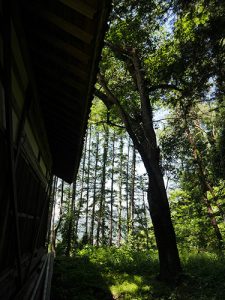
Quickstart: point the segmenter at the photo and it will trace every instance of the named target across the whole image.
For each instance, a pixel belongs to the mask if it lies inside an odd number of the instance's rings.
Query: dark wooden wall
[[[21,259],[20,264],[21,273],[22,277],[20,282],[17,256],[18,246],[16,242],[15,217],[12,206],[12,202],[10,198],[9,188],[9,168],[8,168],[6,140],[3,133],[0,131],[0,201],[1,205],[0,214],[0,227],[1,231],[0,252],[0,299],[11,299],[23,286],[32,273],[36,272],[36,268],[40,263],[43,256],[46,252],[46,237],[48,217],[49,197],[49,190],[38,177],[30,164],[25,158],[23,152],[19,157],[16,172],[17,203],[18,205],[17,215],[19,223],[19,239]]]
[[[51,166],[49,160],[50,154],[46,152],[47,146],[40,133],[40,129],[42,122],[35,98],[35,91],[31,88],[30,77],[27,68],[26,57],[20,44],[20,36],[14,23],[13,18],[10,14],[10,8],[8,4],[8,11],[5,10],[0,0],[0,300],[15,299],[30,300],[28,290],[32,293],[32,287],[36,282],[47,253],[47,233],[50,198],[51,176]],[[7,10],[7,1],[4,2]]]

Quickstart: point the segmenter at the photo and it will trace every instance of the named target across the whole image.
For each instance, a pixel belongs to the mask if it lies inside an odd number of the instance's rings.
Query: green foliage
[[[127,53],[113,51],[109,45],[111,43],[123,50],[137,49],[149,96],[154,112],[164,110],[167,120],[155,123],[159,127],[158,136],[161,151],[162,169],[169,179],[170,208],[180,251],[199,252],[208,250],[218,252],[218,243],[212,223],[212,216],[224,240],[225,238],[225,147],[224,48],[225,24],[224,20],[225,8],[224,1],[209,0],[187,1],[158,1],[114,0],[110,28],[106,37],[106,45],[102,54],[101,71],[109,88],[118,99],[125,112],[129,114],[132,126],[137,124],[135,134],[143,127],[140,97],[130,68],[131,58]],[[115,298],[130,299],[223,299],[224,286],[220,278],[223,271],[222,259],[210,254],[196,255],[183,254],[183,265],[190,275],[179,287],[172,289],[159,284],[153,278],[159,269],[154,256],[155,242],[152,227],[143,214],[148,210],[140,204],[141,193],[146,194],[146,187],[136,177],[135,196],[135,210],[134,227],[131,233],[127,228],[126,195],[125,191],[126,179],[130,180],[128,150],[129,141],[123,129],[116,104],[107,108],[103,103],[95,99],[93,105],[90,122],[93,126],[91,130],[93,137],[90,149],[96,149],[98,144],[99,158],[103,153],[106,130],[109,130],[109,158],[106,164],[106,187],[104,191],[104,232],[106,239],[99,242],[106,245],[109,234],[110,191],[113,195],[113,230],[114,244],[118,243],[118,224],[120,223],[122,247],[94,248],[88,245],[89,236],[84,234],[84,224],[80,223],[78,233],[80,241],[84,237],[79,247],[75,236],[76,249],[75,265],[80,265],[76,259],[88,260],[102,274]],[[93,153],[89,175],[84,163],[84,176],[78,175],[79,180],[74,219],[81,221],[84,216],[85,201],[87,197],[87,190],[90,186],[90,199],[93,195],[94,183],[90,181],[87,187],[87,177],[94,179],[95,162],[98,153]],[[101,189],[102,161],[96,165],[96,210],[92,216],[96,229],[100,210],[99,205],[102,194]],[[65,253],[68,226],[71,215],[66,207],[61,226],[61,240],[56,251],[61,254]],[[111,167],[112,157],[112,129],[109,122],[114,123],[115,143],[115,168]],[[112,171],[114,171],[114,190],[109,189]],[[164,84],[173,85],[174,88],[156,88]],[[91,199],[88,212],[90,217],[93,204]],[[206,203],[211,204],[211,218]],[[100,135],[97,143],[96,132]],[[128,170],[124,170],[128,160]],[[118,215],[121,207],[122,214]],[[121,183],[121,190],[117,189]],[[87,151],[82,160],[87,156]],[[218,282],[219,288],[215,289]]]
[[[171,191],[170,196],[170,201],[171,211],[172,217],[176,232],[177,238],[178,247],[182,250],[186,249],[191,251],[194,249],[217,249],[217,245],[215,237],[209,221],[206,217],[207,213],[201,203],[199,199],[194,201],[191,195],[186,191],[178,189]],[[194,196],[196,197],[196,191],[192,191]]]
[[[151,300],[155,299],[162,300],[170,299],[179,300],[188,299],[192,300],[199,299],[203,300],[224,299],[225,285],[222,274],[225,272],[225,261],[224,256],[220,256],[207,252],[198,253],[196,252],[182,252],[181,257],[185,272],[182,278],[174,285],[167,285],[161,282],[156,279],[156,274],[158,270],[158,264],[156,258],[156,253],[145,251],[135,251],[125,246],[120,248],[105,248],[88,247],[78,252],[74,258],[56,258],[52,286],[52,294],[51,299],[58,300],[81,299],[88,299],[92,300],[109,299]]]
[[[123,272],[123,271],[130,272],[137,272],[144,269],[148,269],[152,262],[156,257],[154,251],[138,250],[134,250],[131,244],[125,244],[119,248],[115,247],[103,247],[99,248],[95,247],[87,246],[83,249],[77,252],[77,255],[88,256],[91,262],[102,265],[103,267],[108,268],[112,270]]]

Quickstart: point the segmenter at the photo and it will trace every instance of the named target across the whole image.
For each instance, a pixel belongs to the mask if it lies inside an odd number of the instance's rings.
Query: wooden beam
[[[88,5],[82,1],[78,0],[74,1],[75,0],[58,0],[58,1],[72,9],[78,12],[88,18],[93,19],[94,16],[96,12],[96,9],[93,8]]]
[[[69,44],[52,36],[47,35],[43,33],[38,32],[34,34],[36,34],[43,40],[52,45],[52,46],[61,50],[72,56],[80,61],[85,64],[88,64],[88,62],[90,58],[90,56],[85,53],[77,48]]]
[[[29,5],[29,11],[49,22],[50,22],[62,30],[68,33],[86,43],[89,44],[91,43],[93,39],[93,35],[90,34],[83,30],[77,26],[71,23],[49,11],[45,10],[39,6],[32,4],[33,5]]]
[[[39,107],[38,90],[36,84],[36,82],[33,71],[32,62],[28,45],[27,36],[25,35],[24,28],[22,20],[21,11],[21,3],[15,0],[11,0],[12,2],[11,9],[13,17],[12,20],[12,27],[13,27],[17,37],[18,37],[19,47],[21,49],[22,61],[23,59],[25,70],[26,68],[27,75],[31,84],[34,97],[31,108],[32,118],[30,119],[32,126],[36,129],[34,133],[37,140],[47,161],[48,168],[52,163],[48,141],[47,134],[44,127],[44,120],[42,119],[41,112]]]

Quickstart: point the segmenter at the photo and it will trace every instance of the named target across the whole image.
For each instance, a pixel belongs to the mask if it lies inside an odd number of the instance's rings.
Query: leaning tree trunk
[[[153,225],[156,241],[158,250],[160,265],[160,279],[165,280],[169,280],[173,278],[178,275],[181,271],[181,267],[178,252],[176,241],[176,237],[171,219],[170,211],[162,174],[160,169],[157,163],[153,166],[151,161],[151,170],[148,169],[149,182],[148,191],[148,200],[150,211],[151,218]]]
[[[159,158],[159,149],[157,145],[156,137],[153,125],[152,107],[150,101],[149,93],[158,89],[175,87],[169,85],[161,84],[157,86],[148,87],[142,65],[138,56],[136,49],[125,48],[117,47],[113,47],[113,51],[119,54],[121,60],[124,61],[134,81],[134,86],[140,97],[140,109],[135,108],[130,112],[120,99],[111,91],[103,75],[99,74],[98,79],[101,86],[103,87],[105,94],[98,89],[95,94],[104,102],[109,110],[114,104],[117,108],[120,116],[132,140],[135,147],[141,156],[149,177],[148,199],[155,236],[159,255],[160,267],[160,278],[164,280],[169,280],[179,275],[181,271],[180,261],[177,247],[175,234],[171,218],[168,200],[162,174],[160,169]]]

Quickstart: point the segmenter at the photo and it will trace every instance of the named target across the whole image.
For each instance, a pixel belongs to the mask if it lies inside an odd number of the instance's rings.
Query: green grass
[[[168,285],[158,281],[156,278],[158,271],[158,263],[156,253],[151,252],[135,251],[125,246],[119,249],[115,248],[94,248],[88,247],[78,252],[75,257],[71,258],[60,257],[56,259],[55,263],[52,287],[52,300],[64,300],[71,299],[88,300],[129,299],[134,300],[169,299],[173,300],[178,299],[182,300],[189,299],[198,300],[215,299],[225,299],[225,258],[212,253],[196,253],[182,254],[181,257],[185,275],[182,281],[179,285]]]

